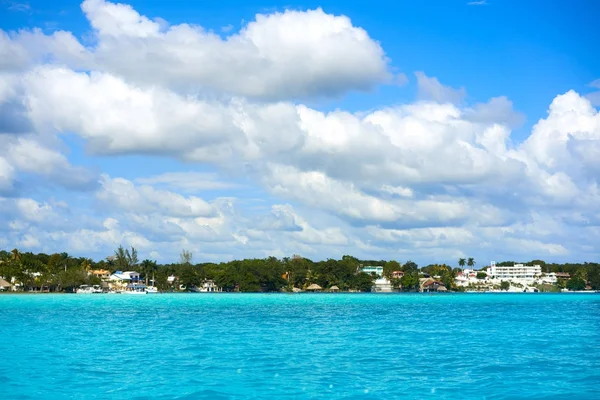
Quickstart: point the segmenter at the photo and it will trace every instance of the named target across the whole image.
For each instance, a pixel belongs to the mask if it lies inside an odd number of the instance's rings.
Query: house
[[[423,283],[421,288],[422,292],[445,292],[448,290],[447,289],[441,281],[433,280],[434,279],[429,279],[424,282]]]
[[[128,284],[134,284],[140,281],[140,273],[133,271],[127,271],[123,272],[121,271],[117,271],[108,278],[110,288],[114,290],[122,290],[126,289]]]
[[[110,271],[103,269],[100,269],[96,270],[91,270],[88,275],[92,275],[97,277],[103,280],[108,280],[110,277]]]
[[[114,274],[110,275],[109,279],[112,281],[121,281],[136,282],[140,281],[140,273],[139,273],[135,271],[128,271],[122,272],[117,270]]]
[[[391,278],[396,279],[400,279],[404,276],[404,272],[402,271],[392,271],[391,274]]]

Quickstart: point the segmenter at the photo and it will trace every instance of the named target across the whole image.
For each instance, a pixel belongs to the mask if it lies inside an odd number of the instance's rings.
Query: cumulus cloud
[[[390,79],[385,55],[379,44],[369,37],[366,31],[353,25],[348,17],[328,14],[320,9],[301,11],[288,11],[265,15],[259,14],[239,31],[224,38],[199,26],[184,24],[167,26],[140,14],[129,5],[117,4],[102,0],[85,0],[81,7],[97,35],[97,45],[92,51],[95,65],[133,81],[148,84],[159,82],[178,89],[193,87],[253,97],[272,98],[335,95],[351,90],[368,90],[377,84]]]
[[[599,236],[600,117],[590,98],[572,91],[557,96],[523,143],[514,143],[510,131],[525,121],[509,99],[502,96],[467,105],[465,88],[453,88],[417,71],[418,102],[353,113],[340,109],[326,112],[301,104],[298,98],[342,95],[350,91],[370,89],[382,83],[405,84],[405,74],[391,75],[390,62],[379,44],[346,16],[331,15],[320,9],[261,14],[238,31],[220,35],[191,24],[170,25],[163,20],[142,15],[129,5],[97,0],[85,0],[81,7],[93,30],[92,45],[85,48],[72,33],[59,31],[47,35],[37,29],[0,33],[0,132],[4,145],[0,152],[0,197],[0,217],[12,243],[35,248],[64,243],[74,250],[106,249],[123,242],[168,257],[182,247],[219,258],[303,252],[323,256],[356,251],[377,256],[409,256],[412,250],[424,256],[456,257],[465,248],[493,253],[509,247],[519,254],[531,252],[553,256],[595,252],[592,241]],[[99,177],[70,162],[62,135],[76,135],[93,156],[146,155],[169,157],[216,173],[170,171],[153,176]],[[41,176],[66,188],[91,189],[94,203],[75,212],[40,198],[15,197],[14,186],[23,175]],[[239,181],[260,187],[270,195],[261,214],[227,197],[208,199],[195,192],[235,190],[245,196]],[[574,225],[583,228],[590,239],[575,241],[567,233]],[[88,220],[76,220],[75,214],[88,215]]]

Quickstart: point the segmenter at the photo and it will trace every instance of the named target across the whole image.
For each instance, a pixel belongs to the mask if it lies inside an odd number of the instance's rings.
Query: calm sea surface
[[[465,294],[459,295],[289,294],[161,294],[142,296],[112,295],[0,295],[0,398],[115,398],[162,399],[337,398],[600,398],[600,294]]]

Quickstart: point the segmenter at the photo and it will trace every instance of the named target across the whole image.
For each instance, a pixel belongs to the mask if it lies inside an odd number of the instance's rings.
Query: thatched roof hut
[[[308,291],[318,291],[322,290],[322,287],[317,284],[312,284],[305,289]]]
[[[338,286],[334,285],[335,286],[332,286],[328,289],[332,292],[338,292],[340,290]]]
[[[5,280],[1,278],[0,279],[0,290],[9,290],[11,286],[11,284]]]

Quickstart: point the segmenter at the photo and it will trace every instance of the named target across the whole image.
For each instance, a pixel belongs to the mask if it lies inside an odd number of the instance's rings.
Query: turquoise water
[[[180,399],[318,398],[337,399],[366,398],[596,398],[600,397],[600,295],[522,294],[402,295],[346,294],[165,294],[141,296],[111,295],[0,295],[0,398],[137,398]]]

